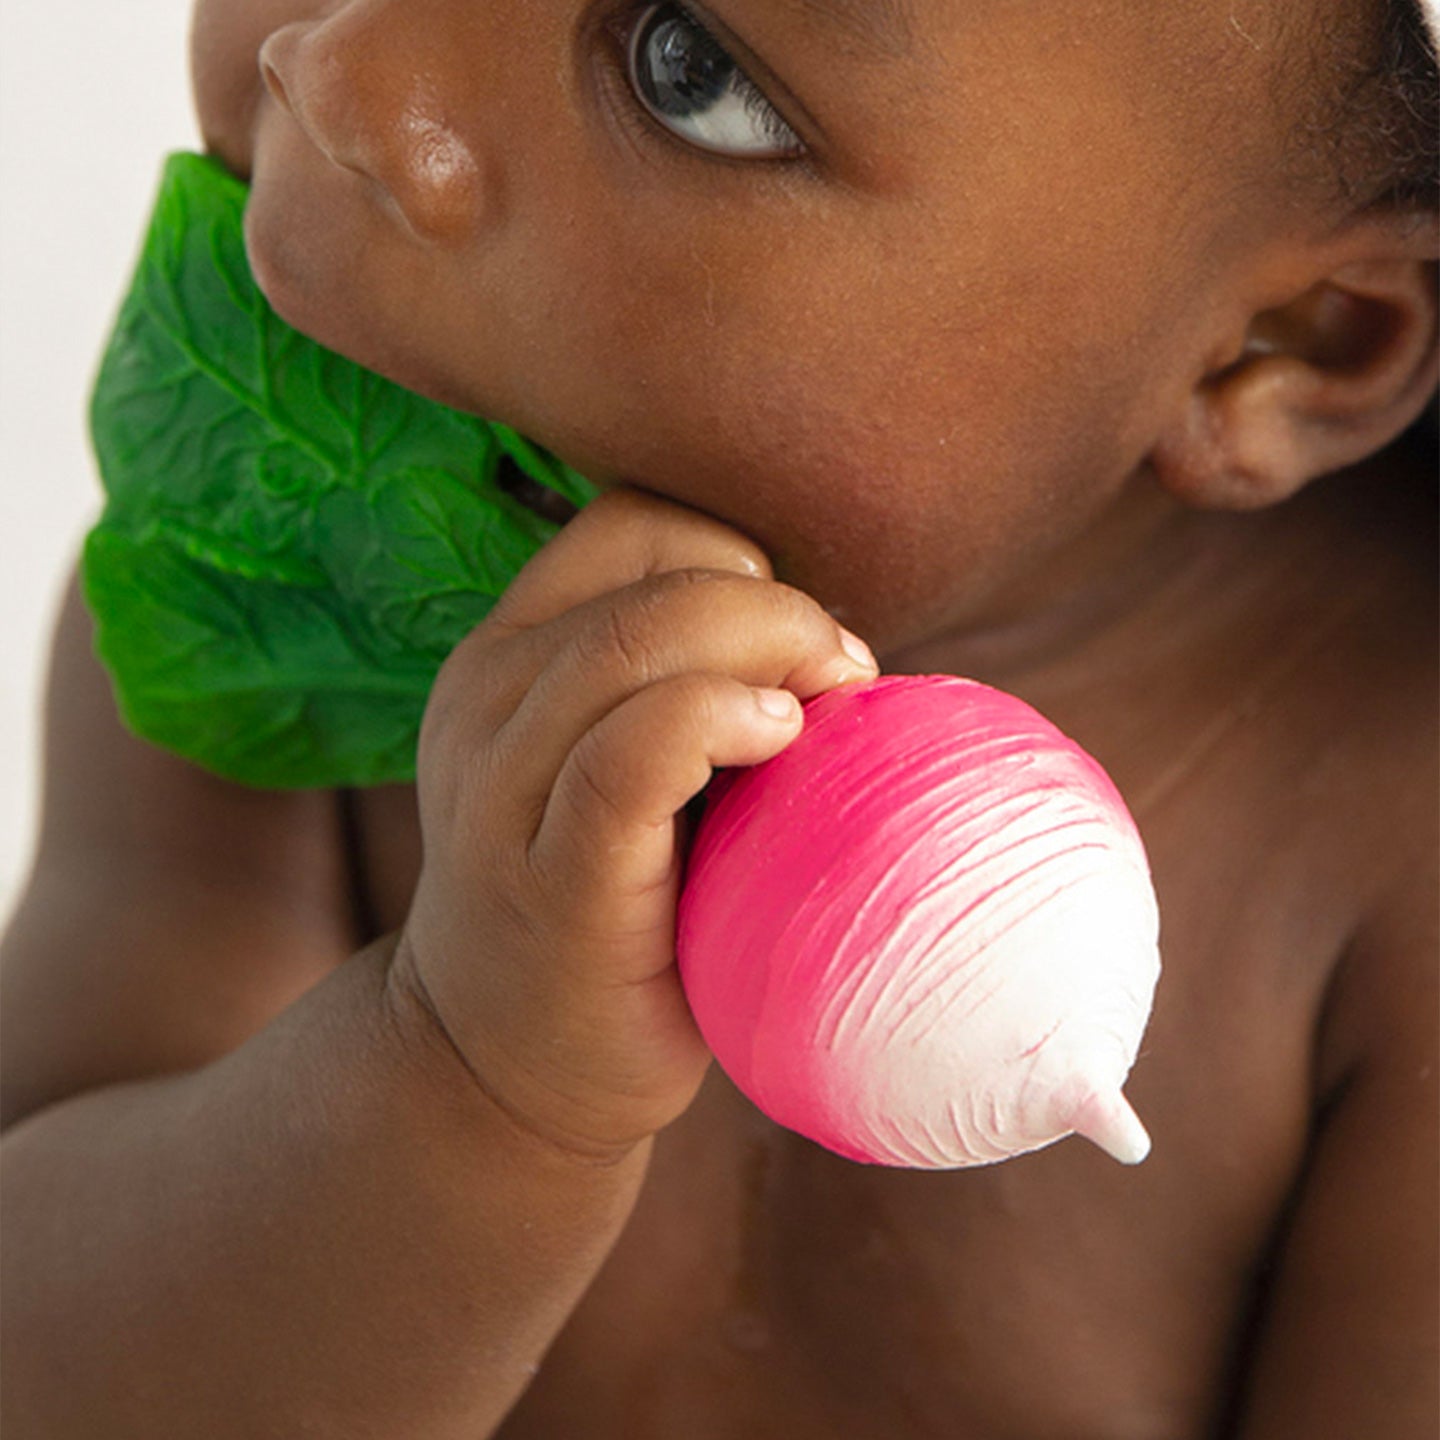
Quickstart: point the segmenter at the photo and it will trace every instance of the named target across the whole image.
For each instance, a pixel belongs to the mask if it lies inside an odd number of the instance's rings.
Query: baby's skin
[[[263,795],[211,778],[123,734],[74,598],[60,620],[49,706],[46,811],[35,875],[5,944],[6,1420],[14,1436],[295,1435],[594,1440],[1425,1437],[1436,1431],[1436,671],[1434,454],[1407,432],[1437,384],[1434,218],[1346,210],[1290,169],[1281,37],[1312,21],[1341,36],[1355,7],[1323,3],[1146,5],[720,0],[702,7],[546,0],[200,0],[195,85],[206,144],[253,184],[246,234],[257,277],[281,314],[322,341],[420,391],[517,426],[594,478],[606,492],[545,549],[444,667],[425,715],[416,789]],[[673,971],[673,921],[691,802],[715,767],[758,762],[794,739],[801,700],[877,670],[968,674],[1021,694],[1099,758],[1127,797],[1147,843],[1161,905],[1165,975],[1129,1093],[1156,1145],[1134,1170],[1075,1140],[991,1169],[934,1175],[853,1165],[769,1124],[709,1064]],[[631,84],[665,40],[684,51],[720,42],[759,89],[728,113],[726,156],[678,110],[647,109]]]

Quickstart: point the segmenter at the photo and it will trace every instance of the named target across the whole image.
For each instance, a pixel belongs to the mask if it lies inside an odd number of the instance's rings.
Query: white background
[[[8,916],[29,862],[40,785],[39,720],[46,650],[60,591],[99,499],[84,435],[90,375],[128,278],[165,152],[198,146],[189,97],[186,52],[189,0],[135,0],[62,6],[50,0],[0,0],[0,927]]]

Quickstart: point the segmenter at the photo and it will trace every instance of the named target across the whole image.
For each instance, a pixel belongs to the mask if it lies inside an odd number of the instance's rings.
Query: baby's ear
[[[1440,226],[1430,217],[1371,217],[1353,223],[1319,247],[1291,252],[1257,288],[1268,297],[1216,342],[1217,357],[1175,407],[1150,458],[1162,482],[1185,502],[1207,508],[1252,509],[1286,499],[1311,480],[1355,463],[1382,449],[1420,414],[1440,380],[1440,349],[1437,345],[1437,257],[1440,253]]]

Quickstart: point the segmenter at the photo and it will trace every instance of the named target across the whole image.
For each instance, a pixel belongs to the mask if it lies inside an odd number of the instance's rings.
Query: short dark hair
[[[1357,53],[1349,26],[1346,35],[1317,37],[1320,109],[1296,138],[1312,160],[1322,160],[1324,173],[1338,183],[1338,199],[1349,208],[1430,209],[1440,205],[1440,75],[1430,33],[1417,0],[1372,0],[1362,45]]]

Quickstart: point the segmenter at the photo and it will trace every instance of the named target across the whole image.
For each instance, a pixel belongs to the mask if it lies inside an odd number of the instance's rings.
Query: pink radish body
[[[1150,1140],[1120,1091],[1137,1054],[1159,972],[1157,907],[1139,834],[1115,787],[1099,765],[1024,702],[977,683],[948,677],[889,677],[827,693],[808,704],[803,735],[773,761],[719,779],[696,838],[679,913],[678,960],[689,1003],[707,1043],[733,1082],[774,1120],[853,1160],[925,1168],[951,1168],[1006,1159],[1078,1131],[1128,1164],[1144,1158]]]

